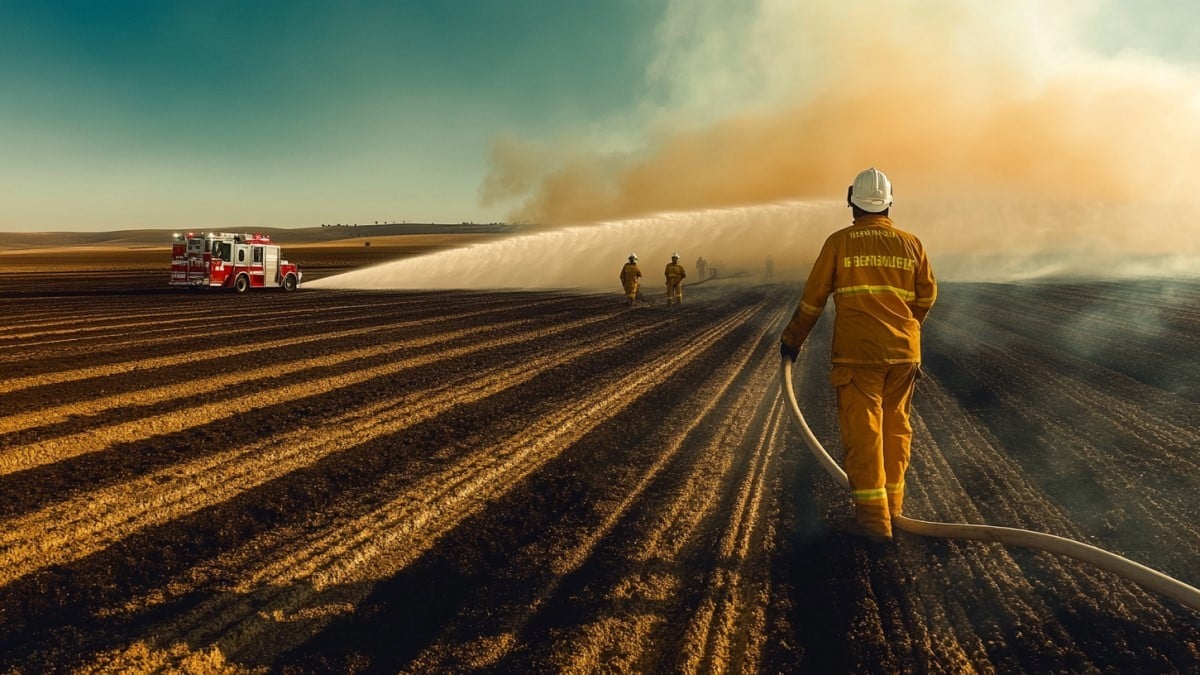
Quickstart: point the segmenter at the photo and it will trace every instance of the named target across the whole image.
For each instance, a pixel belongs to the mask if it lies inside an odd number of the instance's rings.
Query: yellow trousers
[[[627,301],[630,304],[634,303],[636,299],[639,285],[636,280],[632,282],[625,283],[623,287]]]
[[[682,297],[682,288],[681,281],[673,281],[669,280],[666,285],[668,302],[681,303]]]
[[[912,394],[918,370],[918,364],[907,363],[880,367],[858,367],[834,366],[830,379],[837,391],[839,416],[845,468],[852,492],[857,522],[870,532],[890,537],[892,533],[891,518],[901,514],[904,494],[904,476],[910,461],[912,430],[910,419]]]

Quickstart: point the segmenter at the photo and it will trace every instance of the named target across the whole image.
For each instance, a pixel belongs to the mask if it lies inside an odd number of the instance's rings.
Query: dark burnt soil
[[[0,557],[0,669],[26,672],[263,669],[288,672],[616,671],[939,672],[1200,672],[1200,614],[1103,571],[1045,553],[903,535],[892,546],[868,546],[833,527],[850,513],[849,500],[804,449],[778,389],[776,339],[798,296],[795,286],[707,284],[689,289],[683,305],[624,307],[619,294],[328,291],[211,293],[165,289],[162,273],[131,269],[86,279],[64,273],[0,275]],[[1200,282],[1140,282],[1063,284],[947,284],[927,326],[907,512],[916,518],[1033,528],[1091,543],[1196,585],[1200,579]],[[797,397],[825,447],[837,449],[836,417],[826,376],[830,318],[825,316],[797,365]]]

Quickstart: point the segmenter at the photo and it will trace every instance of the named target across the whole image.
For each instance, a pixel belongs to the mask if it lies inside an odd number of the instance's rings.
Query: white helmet
[[[629,262],[637,262],[638,258],[637,258],[636,254],[632,253],[629,256]]]
[[[885,174],[873,167],[858,174],[850,187],[848,198],[851,203],[866,212],[879,213],[888,209],[893,201],[892,189],[890,181]]]
[[[672,260],[678,260],[680,256],[679,255],[678,253],[673,253],[671,257]]]

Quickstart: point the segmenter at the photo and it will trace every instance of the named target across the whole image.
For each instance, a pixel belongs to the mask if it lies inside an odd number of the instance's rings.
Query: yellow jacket
[[[628,262],[623,266],[619,277],[623,287],[627,292],[636,288],[637,280],[642,276],[640,269],[636,263]]]
[[[668,263],[665,268],[665,275],[667,283],[679,283],[687,276],[683,266],[677,263]]]
[[[936,299],[937,285],[922,244],[915,235],[896,229],[888,216],[868,214],[855,219],[853,225],[833,233],[825,242],[812,269],[798,306],[782,336],[782,342],[797,349],[808,336],[820,315],[829,296],[833,295],[836,309],[831,361],[836,365],[859,366],[878,366],[902,363],[920,363],[920,326]]]

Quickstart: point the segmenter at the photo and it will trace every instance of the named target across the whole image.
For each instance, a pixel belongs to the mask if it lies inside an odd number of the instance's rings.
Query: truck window
[[[263,263],[263,248],[260,246],[256,246],[252,248],[253,252],[253,263]]]
[[[245,248],[239,248],[238,253],[238,263],[245,263]]]
[[[218,259],[228,260],[228,250],[223,242],[216,242],[214,241],[212,245],[212,257]]]

